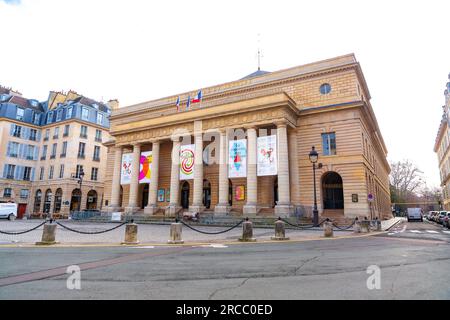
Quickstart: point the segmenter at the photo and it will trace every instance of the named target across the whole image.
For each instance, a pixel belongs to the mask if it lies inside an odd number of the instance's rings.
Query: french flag
[[[201,101],[202,99],[202,90],[199,90],[198,92],[193,98],[191,102],[193,103],[197,103]]]

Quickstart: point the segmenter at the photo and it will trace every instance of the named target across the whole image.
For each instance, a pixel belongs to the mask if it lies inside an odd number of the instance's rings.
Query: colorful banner
[[[194,167],[195,151],[194,153],[195,148],[195,144],[190,144],[192,145],[185,145],[181,146],[180,151],[180,180],[186,180],[193,179],[194,177]]]
[[[139,183],[150,183],[151,176],[152,162],[152,151],[149,151],[145,152],[141,152],[140,161]]]
[[[239,140],[234,140],[229,142],[229,153],[228,178],[246,177],[247,169],[247,148],[246,139]]]
[[[130,184],[132,171],[132,157],[133,159],[132,153],[127,153],[122,155],[121,174],[121,184],[123,185]]]
[[[276,135],[269,136],[263,136],[257,138],[257,176],[264,176],[277,175],[277,142]]]

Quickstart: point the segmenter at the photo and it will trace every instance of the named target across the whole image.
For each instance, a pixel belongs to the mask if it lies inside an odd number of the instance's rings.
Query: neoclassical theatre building
[[[370,94],[359,63],[353,54],[342,56],[274,72],[257,71],[239,80],[113,110],[110,119],[110,140],[104,144],[108,147],[107,173],[105,180],[105,204],[110,212],[123,211],[128,214],[173,215],[188,211],[192,213],[240,216],[311,216],[314,202],[313,166],[309,156],[313,146],[319,155],[315,170],[317,205],[321,217],[341,218],[367,217],[383,219],[391,217],[388,174],[391,168],[386,160],[387,150],[370,102]]]

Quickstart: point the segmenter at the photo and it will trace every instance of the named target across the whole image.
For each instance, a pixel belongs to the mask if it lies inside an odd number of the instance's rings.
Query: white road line
[[[419,233],[419,234],[423,233],[419,230],[410,230],[410,232],[415,233]]]
[[[139,249],[152,249],[156,247],[152,246],[137,246],[135,247],[130,247],[128,248]]]
[[[426,230],[426,232],[434,234],[440,233],[438,231],[430,230]]]
[[[450,234],[450,231],[442,230],[442,232],[447,233],[445,234]]]
[[[388,233],[388,235],[393,235],[397,233],[390,232],[392,233]]]

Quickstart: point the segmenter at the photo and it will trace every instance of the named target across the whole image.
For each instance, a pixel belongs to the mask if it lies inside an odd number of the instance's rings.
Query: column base
[[[200,213],[204,211],[205,209],[206,208],[202,205],[193,205],[191,206],[190,206],[188,210],[190,211],[188,212],[195,213]]]
[[[231,209],[231,207],[229,205],[217,204],[215,207],[214,211],[214,215],[217,216],[224,216],[228,215]]]
[[[290,215],[290,214],[294,213],[294,207],[290,204],[277,204],[275,207],[274,213],[276,216],[283,217],[289,217]]]
[[[254,214],[256,215],[258,211],[258,208],[256,204],[247,204],[243,206],[243,214],[246,215],[250,214]]]
[[[156,205],[149,205],[144,208],[144,214],[149,215],[153,215],[158,211],[161,209],[161,208]]]
[[[124,211],[125,213],[125,214],[129,215],[135,213],[137,213],[138,210],[140,210],[140,207],[136,207],[130,206],[129,207],[125,207]]]
[[[165,216],[168,217],[175,217],[178,212],[181,208],[181,206],[177,205],[169,204],[165,211]]]
[[[118,206],[108,206],[106,211],[109,213],[116,212],[122,211],[121,210],[122,208]]]

